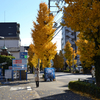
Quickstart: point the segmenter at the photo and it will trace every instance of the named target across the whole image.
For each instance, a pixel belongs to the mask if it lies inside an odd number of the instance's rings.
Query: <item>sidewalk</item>
[[[28,79],[26,80],[9,81],[8,83],[4,82],[5,83],[7,84],[0,85],[0,100],[33,100],[31,99],[36,100],[34,99],[39,100],[40,98],[40,97],[36,91],[35,90],[36,87],[34,79],[34,75],[32,74],[28,74]]]
[[[11,81],[13,80],[7,80],[6,82],[6,79],[0,80],[0,84],[3,85],[15,85],[22,84],[26,84],[30,83],[30,81],[34,80],[34,77],[29,77],[29,73],[27,76],[28,77],[27,80],[17,80]],[[31,74],[31,75],[35,76],[32,74]]]
[[[40,100],[92,100],[92,99],[88,97],[82,96],[73,92],[69,90],[68,85],[68,84],[62,82],[55,80],[57,81],[48,82],[44,82],[43,79],[41,79],[39,88],[35,88],[35,91],[39,94],[40,98]],[[34,100],[33,98],[32,100]],[[35,100],[37,100],[36,98]]]
[[[73,92],[68,89],[68,85],[67,84],[56,80],[56,81],[49,82],[45,82],[44,79],[43,80],[41,73],[40,76],[39,88],[36,88],[36,85],[34,79],[34,75],[32,74],[28,74],[28,80],[26,81],[27,80],[15,81],[10,81],[8,85],[6,83],[5,87],[6,86],[10,86],[7,91],[7,88],[1,88],[0,88],[2,92],[6,94],[6,96],[4,96],[4,99],[7,100],[15,100],[13,99],[18,100],[49,100],[47,99],[52,100],[91,100],[93,99],[82,96],[78,94],[73,93]],[[26,88],[28,87],[30,86],[32,90],[31,91],[27,91]],[[16,89],[16,88],[20,90],[17,90],[9,91],[9,89],[11,90],[12,89]],[[0,98],[0,100],[4,100],[2,99]],[[20,89],[25,88],[22,90]],[[8,99],[9,94],[10,96]],[[1,91],[0,94],[2,94]]]

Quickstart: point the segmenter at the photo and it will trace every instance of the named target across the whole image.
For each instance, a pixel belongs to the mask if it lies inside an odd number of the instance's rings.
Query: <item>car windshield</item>
[[[82,66],[78,66],[78,68],[82,68]]]

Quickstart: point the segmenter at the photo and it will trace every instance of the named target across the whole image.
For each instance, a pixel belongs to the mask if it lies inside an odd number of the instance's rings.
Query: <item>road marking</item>
[[[13,90],[17,90],[19,88],[15,87],[11,87],[10,90],[12,91]]]
[[[32,90],[31,87],[32,86],[29,86],[25,87],[11,87],[10,90],[12,91],[16,90],[14,91],[21,90]]]
[[[30,86],[27,86],[27,90],[32,90]]]
[[[10,86],[0,86],[0,88],[3,88],[8,87]]]

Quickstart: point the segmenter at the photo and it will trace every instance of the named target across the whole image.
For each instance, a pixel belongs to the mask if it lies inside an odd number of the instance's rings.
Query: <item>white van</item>
[[[83,67],[81,66],[77,66],[76,69],[77,71],[78,69],[79,73],[83,73]]]

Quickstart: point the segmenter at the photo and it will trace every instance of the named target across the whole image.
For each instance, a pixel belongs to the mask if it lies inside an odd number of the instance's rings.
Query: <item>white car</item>
[[[81,66],[77,66],[76,69],[77,71],[78,69],[79,73],[83,73],[83,67]]]

